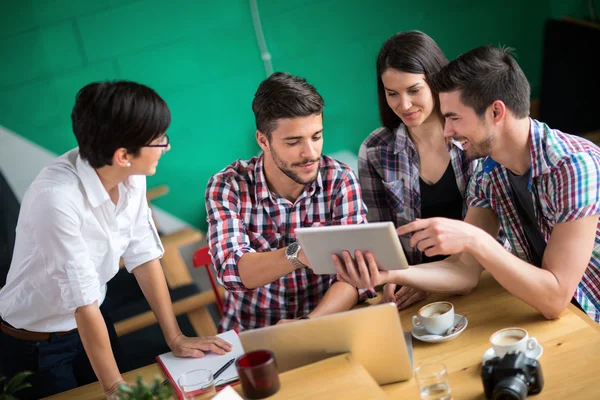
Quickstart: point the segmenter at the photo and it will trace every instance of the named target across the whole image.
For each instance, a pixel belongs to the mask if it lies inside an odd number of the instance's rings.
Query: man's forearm
[[[387,281],[390,283],[394,283],[407,286],[424,291],[429,292],[456,294],[463,294],[472,290],[476,286],[480,276],[481,268],[470,266],[461,261],[458,257],[454,256],[444,260],[412,266],[405,270],[392,270]]]
[[[104,390],[107,391],[117,383],[123,380],[117,366],[112,350],[106,325],[98,306],[97,301],[93,304],[78,308],[75,313],[75,317],[80,337],[89,360],[98,379]]]
[[[285,254],[286,248],[273,251],[258,253],[248,253],[242,256],[238,262],[238,269],[240,278],[246,287],[252,289],[267,285],[292,272],[296,269],[286,257]],[[306,264],[306,261],[301,254],[299,259]]]
[[[133,272],[143,293],[158,321],[166,341],[170,347],[173,341],[181,332],[173,311],[173,307],[165,278],[162,268],[158,259],[156,259],[134,268]]]
[[[336,281],[333,284],[325,294],[323,298],[316,308],[308,316],[312,318],[320,316],[327,315],[349,310],[357,304],[359,298],[357,289],[353,286],[345,282]]]
[[[535,308],[548,318],[556,318],[569,303],[569,297],[562,296],[559,283],[555,275],[546,269],[538,268],[520,259],[507,251],[496,240],[482,240],[470,252],[494,277],[506,290],[526,303]],[[562,305],[557,306],[557,299],[565,297]]]

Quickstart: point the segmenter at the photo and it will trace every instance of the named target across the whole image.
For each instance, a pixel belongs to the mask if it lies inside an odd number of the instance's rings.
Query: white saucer
[[[455,338],[463,332],[466,328],[468,324],[468,320],[465,316],[464,326],[459,330],[451,335],[440,337],[433,338],[428,336],[440,336],[438,335],[432,335],[427,332],[423,327],[413,327],[412,332],[412,336],[417,339],[425,342],[432,343],[441,343],[446,342]],[[462,317],[463,316],[459,314],[455,314],[453,324],[457,324]]]
[[[543,353],[543,347],[538,343],[536,347],[532,350],[526,352],[525,355],[530,358],[539,359],[539,358]],[[491,359],[495,357],[496,357],[494,350],[491,346],[483,355],[482,360],[482,364]]]

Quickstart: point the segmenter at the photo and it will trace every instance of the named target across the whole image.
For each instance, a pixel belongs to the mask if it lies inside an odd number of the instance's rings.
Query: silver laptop
[[[307,320],[300,320],[275,326],[240,332],[240,338],[245,352],[261,349],[267,349],[274,352],[280,373],[337,355],[345,353],[352,353],[354,359],[362,364],[379,385],[408,380],[413,376],[411,343],[407,344],[396,306],[392,302],[348,311]]]

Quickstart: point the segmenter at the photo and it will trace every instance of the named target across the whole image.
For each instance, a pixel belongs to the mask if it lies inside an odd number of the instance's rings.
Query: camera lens
[[[499,381],[494,389],[492,399],[495,400],[524,400],[527,396],[528,391],[526,385],[524,381],[518,377],[506,377]]]

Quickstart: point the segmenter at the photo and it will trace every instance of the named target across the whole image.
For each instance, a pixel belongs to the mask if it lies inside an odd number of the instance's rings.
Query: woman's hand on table
[[[348,251],[342,251],[342,258],[335,254],[332,255],[332,260],[335,264],[338,275],[338,279],[354,286],[359,289],[367,289],[372,288],[381,284],[386,283],[390,275],[388,270],[379,270],[373,255],[369,252],[363,252],[356,250],[353,258]]]
[[[382,298],[382,303],[394,302],[396,305],[399,311],[427,297],[430,293],[406,286],[401,286],[399,290],[397,290],[398,284],[386,284],[383,289]]]
[[[232,350],[232,345],[220,338],[215,336],[193,337],[188,337],[180,333],[169,345],[174,355],[178,357],[186,357],[199,358],[204,357],[206,352],[210,351],[222,355]]]

